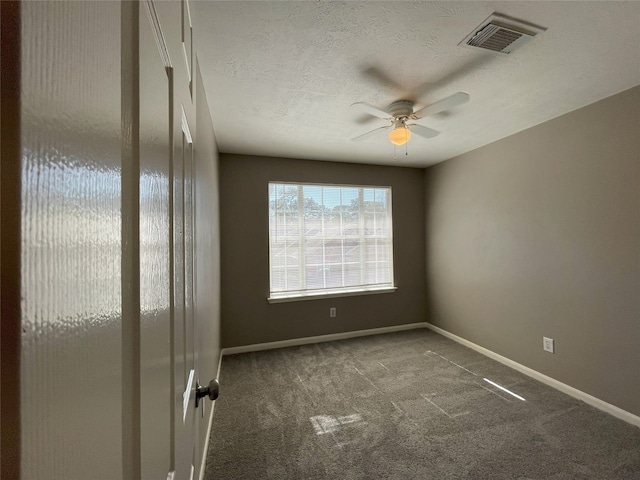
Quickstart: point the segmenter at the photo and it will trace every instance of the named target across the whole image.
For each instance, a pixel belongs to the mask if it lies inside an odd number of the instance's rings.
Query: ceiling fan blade
[[[351,139],[353,141],[360,141],[370,137],[372,137],[382,133],[383,130],[387,130],[392,127],[390,126],[383,126],[358,136]]]
[[[432,138],[440,134],[440,132],[424,126],[416,124],[408,124],[407,126],[411,132],[422,137],[427,138]]]
[[[416,118],[422,118],[426,116],[435,114],[458,106],[468,102],[470,98],[468,94],[463,92],[459,92],[423,108],[413,113]]]
[[[380,118],[387,119],[393,118],[389,113],[382,110],[376,107],[365,102],[356,102],[351,105],[351,107],[355,107],[361,111]]]
[[[368,67],[363,67],[361,71],[362,75],[368,80],[373,80],[377,84],[376,86],[384,88],[386,90],[394,90],[398,93],[402,92],[403,94],[405,89],[390,75],[386,73],[380,68],[373,65]]]

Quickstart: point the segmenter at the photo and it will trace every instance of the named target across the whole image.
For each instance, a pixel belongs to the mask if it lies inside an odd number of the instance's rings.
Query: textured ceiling
[[[640,84],[640,2],[552,1],[539,2],[377,1],[261,1],[191,1],[191,8],[196,46],[220,152],[421,167],[443,161]],[[423,119],[421,124],[443,132],[432,140],[414,136],[406,147],[394,148],[384,135],[353,143],[350,138],[387,124],[384,120],[368,117],[349,106],[362,100],[383,109],[397,99],[415,100],[417,109],[460,91],[467,92],[472,98],[466,105]],[[523,47],[509,55],[457,46],[459,42],[494,11],[548,28]]]

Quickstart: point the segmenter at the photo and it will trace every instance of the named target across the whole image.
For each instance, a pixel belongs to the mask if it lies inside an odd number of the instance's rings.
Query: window
[[[387,187],[269,183],[270,294],[269,301],[281,301],[313,297],[319,295],[339,295],[393,291],[393,262],[391,188]]]

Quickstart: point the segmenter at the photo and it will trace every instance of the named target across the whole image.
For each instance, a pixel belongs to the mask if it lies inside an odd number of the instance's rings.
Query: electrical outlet
[[[553,338],[543,337],[543,350],[552,353],[554,353],[554,342]]]
[[[336,317],[336,307],[330,307],[330,317]]]

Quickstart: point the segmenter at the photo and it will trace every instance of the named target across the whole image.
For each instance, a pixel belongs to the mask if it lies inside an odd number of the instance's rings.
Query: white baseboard
[[[640,427],[640,417],[579,390],[507,358],[500,355],[429,323],[425,322],[424,326],[429,329],[476,351],[484,355],[516,370],[549,386],[599,409],[633,425]]]
[[[228,355],[281,348],[332,341],[379,334],[389,333],[426,327],[425,322],[393,326],[362,330],[341,333],[316,336],[264,343],[242,346],[222,348],[222,355]]]
[[[206,436],[202,454],[202,461],[200,467],[199,480],[204,480],[205,467],[206,463],[207,454],[209,446],[209,440],[211,433],[214,412],[216,401],[213,401],[210,412]],[[220,378],[221,365],[222,359],[222,352],[220,352],[219,357],[219,362],[217,371],[216,378]]]

